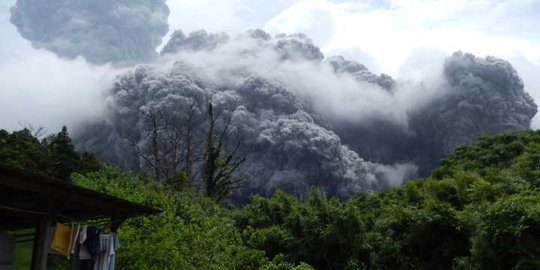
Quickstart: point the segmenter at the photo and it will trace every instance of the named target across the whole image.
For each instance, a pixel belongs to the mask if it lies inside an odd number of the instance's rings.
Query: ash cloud
[[[249,178],[248,185],[236,195],[238,200],[245,199],[252,192],[269,193],[278,188],[298,193],[304,193],[309,186],[319,186],[331,194],[348,197],[361,190],[378,190],[399,185],[403,180],[416,174],[416,167],[412,164],[400,164],[386,165],[365,161],[343,144],[338,135],[316,123],[313,117],[322,118],[314,112],[308,113],[310,106],[305,106],[303,101],[287,90],[283,85],[258,77],[250,76],[234,85],[218,85],[213,82],[204,82],[204,77],[191,65],[179,62],[166,71],[150,66],[140,66],[133,71],[119,77],[111,91],[108,121],[90,126],[80,135],[84,138],[79,138],[79,147],[96,151],[109,159],[118,162],[127,169],[144,169],[145,162],[136,156],[128,142],[133,142],[142,149],[149,144],[149,138],[143,135],[148,127],[141,112],[150,111],[165,111],[167,117],[180,128],[185,127],[186,109],[194,105],[196,124],[195,129],[196,137],[204,138],[205,127],[205,107],[207,102],[212,102],[222,119],[232,119],[232,125],[245,139],[242,151],[248,151],[248,159],[240,170]]]
[[[161,53],[162,55],[167,54],[174,54],[184,50],[193,50],[212,49],[228,41],[229,37],[224,33],[208,34],[205,30],[201,30],[192,32],[187,36],[180,30],[176,30],[171,36],[170,40],[166,44]]]
[[[444,76],[448,83],[446,95],[442,98],[429,103],[418,111],[413,113],[413,124],[417,132],[419,140],[432,141],[432,149],[439,153],[434,153],[435,157],[442,157],[460,145],[469,143],[481,135],[494,134],[502,132],[529,129],[531,125],[531,121],[537,112],[537,106],[532,98],[524,89],[523,81],[509,62],[491,56],[480,58],[468,53],[456,52],[444,62]]]
[[[213,34],[199,31],[186,35],[178,30],[161,52],[162,57],[151,65],[140,66],[117,78],[115,85],[110,91],[108,113],[104,122],[94,124],[80,131],[79,147],[98,152],[130,169],[144,169],[144,161],[138,159],[126,140],[144,148],[149,143],[144,134],[145,124],[142,112],[150,110],[163,110],[180,128],[185,126],[187,108],[195,108],[196,134],[204,138],[206,103],[211,101],[223,119],[230,119],[234,130],[245,138],[242,151],[250,153],[241,170],[251,181],[234,196],[241,201],[251,192],[266,194],[278,188],[302,194],[309,186],[319,186],[331,194],[346,198],[361,190],[381,190],[402,184],[405,180],[428,173],[444,155],[459,145],[473,141],[479,135],[511,130],[528,129],[537,109],[535,103],[524,90],[523,83],[509,63],[493,57],[482,59],[469,54],[456,53],[446,60],[441,73],[420,83],[402,82],[384,74],[375,75],[362,65],[339,56],[325,57],[309,38],[301,34],[272,36],[260,30],[253,30],[232,38],[223,33]],[[232,139],[226,147],[233,147]]]
[[[396,82],[391,76],[384,74],[378,75],[374,74],[368,70],[365,66],[359,63],[353,61],[349,61],[345,59],[341,56],[332,56],[326,60],[334,69],[335,73],[345,73],[350,74],[358,80],[360,81],[372,83],[376,84],[385,89],[389,91],[396,87]]]
[[[406,87],[397,87],[395,94],[396,96],[403,92],[422,100],[422,102],[413,102],[409,100],[405,103],[412,104],[406,111],[407,117],[407,128],[403,129],[386,119],[381,118],[358,125],[351,125],[347,123],[337,123],[335,129],[344,142],[366,159],[382,162],[401,162],[408,161],[419,165],[419,175],[426,175],[445,156],[458,146],[472,142],[479,136],[509,131],[530,129],[532,118],[537,114],[537,106],[532,98],[524,89],[523,82],[509,62],[491,56],[480,58],[468,53],[456,52],[445,60],[441,76],[442,83],[432,84],[421,83],[415,86],[412,92]]]
[[[76,1],[62,0],[45,1],[19,0],[11,12],[11,21],[22,36],[31,42],[33,47],[48,50],[61,57],[77,59],[63,60],[45,51],[32,51],[44,57],[39,66],[31,62],[23,63],[35,69],[21,68],[38,74],[53,62],[58,66],[35,81],[48,81],[54,77],[62,77],[63,70],[70,70],[70,75],[47,86],[40,96],[62,89],[50,99],[70,97],[69,103],[78,107],[54,106],[58,101],[50,101],[48,107],[61,108],[59,115],[69,110],[69,124],[78,120],[81,127],[74,132],[78,149],[93,151],[129,170],[150,171],[147,162],[135,153],[135,148],[149,149],[148,119],[143,116],[150,112],[163,112],[165,120],[179,130],[188,126],[187,115],[192,114],[194,138],[204,138],[206,127],[206,105],[211,101],[220,116],[217,123],[218,131],[230,118],[231,130],[245,139],[240,152],[248,153],[248,159],[238,171],[249,178],[248,185],[233,195],[240,203],[252,192],[267,194],[278,188],[301,194],[310,186],[322,187],[328,194],[346,198],[361,190],[381,190],[400,185],[406,180],[427,174],[443,156],[459,145],[471,142],[480,135],[529,128],[538,107],[525,91],[523,83],[510,63],[494,57],[480,58],[473,55],[459,52],[447,58],[439,73],[432,70],[418,82],[403,81],[384,74],[374,74],[363,65],[340,56],[326,56],[305,34],[281,34],[273,36],[261,30],[252,30],[233,37],[223,33],[209,33],[203,30],[186,34],[177,30],[158,56],[155,49],[168,29],[167,23],[168,9],[163,0]],[[9,65],[0,66],[0,79],[8,86],[15,86],[7,97],[18,96],[18,87],[29,80],[14,73],[21,62],[15,58]],[[77,101],[101,109],[104,104],[107,109],[98,113],[88,108],[79,108]],[[234,147],[234,137],[224,142],[227,149]],[[114,68],[101,63],[129,66],[125,69]],[[72,87],[81,87],[87,96],[81,95]],[[100,120],[89,123],[83,121],[100,116]],[[100,90],[105,87],[109,89],[102,97]],[[119,73],[113,84],[110,77]],[[198,170],[201,164],[194,164],[194,170]],[[131,64],[143,62],[147,64],[136,66]],[[94,66],[77,57],[82,56]],[[33,95],[37,103],[44,103]]]
[[[126,64],[145,62],[154,59],[156,55],[155,48],[161,43],[161,39],[168,31],[167,18],[170,12],[164,0],[118,0],[112,1],[98,0],[83,0],[79,1],[65,0],[18,0],[15,6],[11,8],[11,21],[17,28],[22,37],[31,41],[33,47],[48,50],[63,58],[73,58],[81,56],[91,63],[101,64],[105,63]]]

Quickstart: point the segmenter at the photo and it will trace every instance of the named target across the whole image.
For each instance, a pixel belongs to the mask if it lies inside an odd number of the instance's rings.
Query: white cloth
[[[83,225],[80,229],[79,236],[79,260],[91,260],[92,258],[91,254],[89,252],[83,243],[85,242],[87,238],[87,233],[86,235],[87,229],[87,225]]]
[[[112,233],[112,246],[110,251],[109,270],[115,270],[116,255],[116,251],[119,247],[120,246],[119,239],[116,233]]]
[[[79,224],[73,224],[72,227],[72,235],[70,243],[70,255],[75,253],[75,250],[78,244],[79,244],[78,239],[78,238],[80,234],[80,229],[81,225]]]
[[[111,251],[111,247],[113,246],[112,235],[113,234],[100,234],[100,249],[96,258],[94,266],[94,270],[109,270],[110,255]]]
[[[80,231],[79,244],[83,244],[86,241],[87,237],[87,225],[83,225],[82,227],[81,225]]]

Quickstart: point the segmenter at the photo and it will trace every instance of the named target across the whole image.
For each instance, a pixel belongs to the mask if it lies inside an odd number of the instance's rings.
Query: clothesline
[[[101,230],[94,226],[81,225],[80,223],[71,223],[71,226],[67,226],[61,223],[56,223],[53,236],[50,247],[50,253],[65,256],[69,258],[71,257],[79,268],[77,269],[92,270],[113,270],[116,258],[116,250],[119,246],[119,241],[116,233],[108,230],[107,228]]]
[[[2,209],[17,212],[33,214],[43,215],[47,215],[48,214],[47,212],[43,212],[30,210],[26,210],[10,207],[4,206],[0,206],[0,209]]]

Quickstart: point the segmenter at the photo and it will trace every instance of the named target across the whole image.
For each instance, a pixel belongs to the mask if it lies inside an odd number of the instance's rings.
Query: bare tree
[[[19,122],[19,124],[23,129],[27,129],[32,135],[34,137],[39,139],[44,137],[47,131],[46,130],[43,126],[39,125],[36,126],[29,123],[25,123]]]
[[[193,169],[193,165],[196,160],[195,155],[195,142],[194,135],[195,129],[194,131],[195,112],[196,110],[194,102],[190,106],[185,118],[186,127],[186,131],[184,139],[185,140],[185,144],[183,156],[183,163],[182,171],[184,171],[187,177],[191,180],[193,176],[194,178]]]
[[[137,154],[141,158],[157,180],[167,182],[175,188],[181,188],[197,177],[197,170],[193,170],[196,164],[202,165],[201,176],[201,181],[208,196],[220,201],[224,198],[234,189],[241,187],[245,181],[236,172],[239,167],[246,159],[247,154],[240,154],[240,149],[243,143],[243,139],[237,131],[231,131],[232,117],[225,117],[215,116],[212,104],[208,103],[207,117],[206,144],[197,141],[198,120],[196,103],[184,108],[187,110],[181,119],[172,117],[162,110],[150,110],[142,113],[142,115],[146,130],[142,135],[143,144],[135,142],[130,142]],[[223,120],[223,128],[220,133],[216,135],[216,122],[218,118]],[[231,148],[225,151],[225,144]]]
[[[232,150],[228,152],[223,149],[223,142],[229,138],[229,130],[231,122],[231,117],[226,120],[222,131],[219,136],[215,135],[215,126],[217,117],[214,117],[213,105],[209,102],[207,111],[208,117],[208,126],[205,150],[202,169],[202,181],[205,185],[205,189],[207,196],[214,198],[216,201],[220,201],[226,197],[234,189],[241,187],[245,181],[245,178],[232,175],[246,159],[247,155],[240,155],[239,150],[243,140],[238,132],[235,132],[236,136],[236,143]]]
[[[147,164],[152,169],[153,173],[157,180],[162,180],[163,178],[162,173],[163,169],[162,164],[162,159],[159,147],[161,139],[161,132],[164,128],[162,123],[163,115],[160,111],[153,111],[149,111],[141,113],[147,126],[147,130],[146,134],[143,134],[144,141],[149,141],[151,145],[142,148],[137,142],[129,142],[135,148],[137,155],[143,159]]]
[[[186,180],[193,178],[193,166],[197,159],[195,157],[195,140],[194,136],[195,124],[195,105],[191,104],[187,109],[182,125],[163,110],[150,110],[142,113],[143,120],[145,124],[146,130],[143,135],[143,141],[147,143],[141,146],[136,142],[130,142],[137,154],[151,170],[156,180],[165,181],[178,178],[179,173],[183,174],[182,178]]]

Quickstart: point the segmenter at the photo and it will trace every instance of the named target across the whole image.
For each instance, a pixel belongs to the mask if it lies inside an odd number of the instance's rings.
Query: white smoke
[[[227,42],[222,36],[220,46],[216,45],[212,36],[207,36],[211,46],[207,44],[197,46],[195,50],[191,47],[186,47],[178,53],[171,55],[172,50],[167,48],[176,42],[175,38],[164,48],[165,56],[174,61],[181,61],[187,63],[197,70],[198,74],[206,80],[221,84],[225,82],[233,84],[244,79],[247,74],[259,77],[282,84],[295,95],[311,101],[314,110],[330,119],[345,121],[358,124],[370,119],[386,119],[394,123],[407,126],[407,111],[422,104],[412,100],[431,100],[432,96],[442,94],[436,92],[440,87],[436,84],[442,84],[442,74],[436,74],[440,77],[426,79],[431,91],[419,93],[414,92],[418,87],[411,87],[411,83],[403,82],[403,91],[397,91],[400,87],[391,77],[387,77],[386,86],[380,77],[371,73],[366,69],[361,77],[344,71],[338,72],[327,62],[334,62],[336,58],[331,58],[323,61],[323,56],[306,36],[278,36],[272,40],[270,36],[254,37],[252,31],[251,35],[242,35]],[[396,91],[384,91],[384,87],[391,88],[396,83]]]

